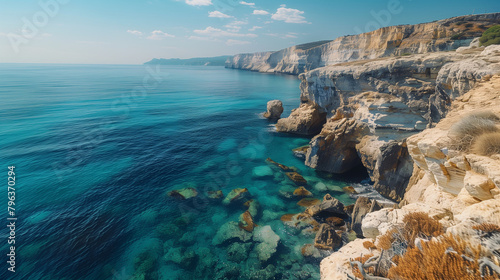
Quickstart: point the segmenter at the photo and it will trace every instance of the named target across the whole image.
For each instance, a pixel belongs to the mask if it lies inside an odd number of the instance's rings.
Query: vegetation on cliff
[[[500,44],[500,25],[495,25],[486,30],[483,34],[480,39],[480,42],[482,46],[488,46],[494,44]]]

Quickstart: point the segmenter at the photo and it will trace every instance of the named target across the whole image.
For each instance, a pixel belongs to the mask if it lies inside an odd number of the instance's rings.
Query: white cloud
[[[241,1],[240,4],[250,6],[255,6],[255,3],[251,3],[243,1]]]
[[[299,38],[295,35],[291,34],[287,34],[286,36],[285,34],[285,38]]]
[[[210,37],[245,37],[252,38],[259,37],[255,34],[250,33],[246,34],[243,34],[232,31],[218,29],[210,26],[203,30],[194,30],[193,32],[199,35],[202,35]]]
[[[140,36],[144,35],[143,34],[141,31],[133,30],[127,30],[127,32],[133,35]]]
[[[185,0],[186,4],[193,6],[206,6],[213,5],[212,1],[210,0]]]
[[[255,15],[267,15],[270,13],[264,10],[254,10],[253,13]]]
[[[241,29],[242,28],[241,25],[245,25],[249,23],[245,21],[234,21],[230,23],[224,26],[224,27],[228,28],[228,31],[233,32],[239,32]]]
[[[256,31],[256,30],[261,29],[264,27],[256,26],[254,26],[248,30],[251,32]]]
[[[244,45],[252,43],[248,41],[236,40],[232,39],[228,39],[226,42],[226,45],[232,46],[237,45]]]
[[[150,33],[152,34],[146,38],[152,40],[161,40],[168,37],[172,38],[176,37],[175,36],[164,32],[160,30],[156,30]]]
[[[281,7],[277,9],[276,13],[272,15],[271,19],[276,20],[283,21],[287,23],[308,23],[305,18],[305,17],[301,15],[305,13],[304,12],[296,9],[286,8],[286,5],[281,5]]]
[[[212,11],[214,12],[209,12],[209,17],[216,18],[232,18],[234,17],[230,16],[218,11]]]

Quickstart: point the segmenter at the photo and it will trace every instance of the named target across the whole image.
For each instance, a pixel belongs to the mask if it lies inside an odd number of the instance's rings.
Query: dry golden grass
[[[422,243],[422,251],[417,248],[410,248],[405,255],[397,260],[397,266],[390,268],[388,275],[389,279],[414,280],[445,280],[452,279],[469,280],[482,279],[487,280],[500,279],[496,276],[489,276],[482,278],[479,271],[479,266],[477,261],[481,255],[481,245],[475,246],[457,237],[450,235],[445,235],[437,240]],[[470,262],[463,259],[462,254],[475,260],[474,262]]]
[[[407,215],[403,218],[404,225],[403,232],[403,236],[409,246],[410,247],[414,247],[415,239],[419,237],[429,238],[432,237],[436,237],[444,233],[443,227],[438,221],[431,218],[429,216],[427,213],[419,212],[415,212]]]
[[[377,249],[377,248],[372,241],[367,241],[363,242],[364,249],[365,248],[370,250],[373,249]]]
[[[476,154],[486,156],[490,156],[496,154],[500,154],[500,132],[494,132],[490,133],[486,133],[479,136],[477,138],[472,146],[472,152]]]
[[[382,250],[388,250],[392,248],[392,246],[393,242],[397,239],[397,235],[399,235],[399,233],[396,229],[392,229],[388,231],[385,234],[378,237],[378,243],[377,247]]]
[[[474,230],[478,230],[483,232],[488,233],[500,232],[500,226],[495,224],[485,223],[483,223],[479,225],[473,227]]]

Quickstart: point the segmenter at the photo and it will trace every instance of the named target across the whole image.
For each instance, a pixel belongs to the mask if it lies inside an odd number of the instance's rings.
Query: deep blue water
[[[267,165],[266,158],[297,168],[308,181],[312,192],[318,199],[329,191],[348,205],[354,201],[341,189],[349,183],[316,173],[292,155],[291,149],[307,144],[309,139],[279,134],[273,131],[272,123],[259,116],[270,99],[282,99],[285,108],[284,117],[299,104],[299,80],[293,76],[270,75],[213,67],[178,67],[69,65],[0,64],[0,165],[6,183],[8,165],[16,165],[16,274],[7,271],[8,229],[1,230],[0,256],[0,279],[132,279],[137,268],[133,261],[145,253],[154,262],[145,279],[196,279],[195,274],[203,274],[206,279],[237,279],[272,264],[277,272],[276,279],[319,279],[319,260],[303,259],[299,249],[314,238],[301,235],[284,225],[279,218],[284,214],[303,211],[295,201],[281,197],[278,190],[292,184],[281,176],[257,178],[251,174],[254,168]],[[226,248],[212,246],[212,239],[221,225],[232,220],[237,221],[242,211],[202,199],[180,202],[168,197],[166,192],[183,187],[182,183],[196,186],[202,198],[206,190],[217,189],[227,193],[234,188],[245,187],[261,205],[259,226],[270,225],[282,240],[277,253],[270,262],[260,267],[251,256],[239,264],[227,260]],[[173,248],[193,251],[199,259],[193,266],[178,265],[163,258]],[[220,268],[202,271],[199,262],[210,257]],[[1,219],[7,224],[7,191],[5,186],[0,213]],[[158,233],[160,226],[173,226],[179,230],[167,237]],[[237,272],[223,270],[236,267]]]

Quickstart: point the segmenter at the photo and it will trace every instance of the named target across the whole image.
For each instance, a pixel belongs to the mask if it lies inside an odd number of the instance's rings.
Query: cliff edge
[[[467,46],[474,37],[478,37],[489,27],[500,22],[500,13],[461,16],[422,24],[385,27],[371,32],[355,35],[341,37],[331,41],[324,41],[295,46],[275,52],[265,52],[249,54],[238,54],[227,60],[226,67],[230,68],[264,72],[271,72],[293,74],[300,74],[317,68],[346,62],[384,57],[454,50],[462,46]]]

